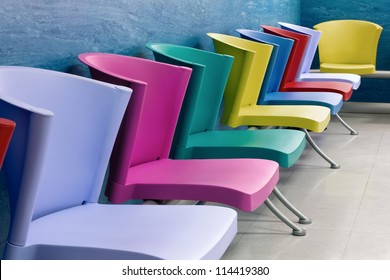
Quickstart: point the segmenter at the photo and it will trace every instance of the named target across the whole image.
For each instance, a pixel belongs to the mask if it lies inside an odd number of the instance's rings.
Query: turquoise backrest
[[[233,57],[184,46],[158,43],[151,43],[146,46],[152,50],[157,61],[178,65],[185,66],[192,68],[192,72],[190,80],[185,96],[174,138],[172,155],[177,146],[185,147],[190,136],[197,133],[213,130],[216,128],[219,118],[219,112],[226,84],[233,61]]]

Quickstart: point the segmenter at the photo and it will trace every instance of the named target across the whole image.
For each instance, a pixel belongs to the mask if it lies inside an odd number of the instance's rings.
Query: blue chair
[[[358,133],[343,120],[338,114],[343,104],[342,96],[338,93],[326,92],[301,92],[279,91],[280,86],[283,75],[291,53],[294,42],[292,39],[285,38],[278,36],[258,31],[252,30],[238,29],[237,31],[242,38],[272,45],[273,51],[260,94],[258,102],[260,104],[285,105],[317,105],[327,107],[329,108],[332,115],[345,127],[349,130],[352,135],[357,135]]]
[[[317,30],[294,24],[282,22],[278,22],[282,29],[293,31],[304,34],[309,36],[309,40],[306,49],[299,74],[298,80],[303,81],[336,81],[347,82],[352,84],[354,90],[358,89],[361,83],[361,79],[360,75],[347,73],[326,73],[322,72],[318,73],[310,71],[313,60],[321,37],[322,32]]]
[[[218,207],[180,206],[114,205],[98,203],[109,160],[118,131],[132,92],[129,88],[107,84],[90,79],[43,69],[20,67],[0,67],[0,117],[9,119],[17,123],[3,167],[10,198],[11,222],[4,258],[9,259],[184,259],[220,258],[236,233],[236,214],[234,210]]]

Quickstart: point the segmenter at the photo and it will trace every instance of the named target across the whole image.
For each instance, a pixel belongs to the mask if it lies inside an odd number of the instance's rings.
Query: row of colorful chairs
[[[278,189],[279,166],[288,168],[297,162],[305,147],[307,140],[334,169],[340,167],[316,146],[308,131],[321,132],[328,126],[331,112],[336,115],[345,97],[351,95],[353,82],[319,82],[306,82],[302,85],[291,78],[297,70],[292,50],[298,41],[283,38],[290,46],[291,51],[282,51],[282,43],[260,43],[252,34],[261,32],[238,30],[244,38],[209,32],[215,48],[214,52],[176,45],[157,43],[146,44],[155,56],[155,61],[136,57],[99,53],[80,54],[79,59],[89,67],[92,79],[37,68],[0,66],[0,117],[12,120],[16,125],[4,164],[10,199],[11,223],[5,254],[6,259],[217,259],[222,256],[237,232],[237,214],[234,208],[246,211],[253,211],[264,204],[291,229],[294,235],[303,236],[306,232],[283,214],[269,199],[271,192],[296,216],[300,224],[310,224],[311,220],[293,206]],[[203,205],[126,205],[121,203],[131,199],[170,200],[174,199],[216,202],[230,207]],[[245,129],[222,130],[219,125],[219,111],[222,103],[223,107],[221,122],[234,128],[241,126],[271,126],[275,128],[251,130]],[[115,204],[98,204],[108,165],[109,169],[105,195]],[[275,37],[275,28],[264,26],[265,34]],[[274,103],[265,96],[269,93],[283,97]],[[284,62],[277,56],[284,52]]]

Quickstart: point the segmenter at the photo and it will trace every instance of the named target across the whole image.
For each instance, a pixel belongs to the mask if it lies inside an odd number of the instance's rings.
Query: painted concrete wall
[[[245,28],[258,29],[262,23],[275,25],[278,20],[298,22],[300,14],[300,0],[258,0],[254,1],[242,0],[85,0],[1,0],[0,11],[0,65],[22,65],[39,67],[69,72],[80,72],[80,66],[77,58],[78,54],[84,52],[108,52],[125,54],[151,58],[151,53],[144,47],[147,42],[161,42],[182,44],[212,50],[211,40],[206,36],[206,32],[219,32],[235,34],[235,28]]]
[[[383,28],[378,48],[377,61],[377,70],[390,70],[390,27],[389,0],[378,0],[374,1],[362,0],[339,0],[335,1],[323,0],[301,0],[301,24],[305,26],[311,27],[320,22],[337,19],[359,19],[374,22],[382,26]],[[377,102],[390,102],[390,96],[389,91],[390,83],[390,79],[373,79],[363,78],[361,87],[355,92],[351,100],[352,101]],[[312,68],[318,68],[318,56],[317,56]]]

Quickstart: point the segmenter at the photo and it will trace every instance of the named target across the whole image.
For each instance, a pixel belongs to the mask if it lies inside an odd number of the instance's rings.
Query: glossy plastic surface
[[[320,72],[345,73],[352,73],[362,75],[375,73],[376,69],[376,65],[377,49],[381,33],[383,29],[381,26],[375,23],[361,20],[334,20],[315,24],[314,29],[321,31],[322,35],[319,44]]]
[[[287,129],[247,130],[228,130],[219,128],[218,115],[227,81],[233,61],[232,57],[202,50],[178,45],[153,43],[147,45],[154,53],[156,60],[177,65],[192,67],[192,74],[181,111],[172,147],[171,154],[174,158],[258,158],[276,160],[282,167],[289,167],[297,161],[304,149],[306,143],[304,133],[300,131]]]

